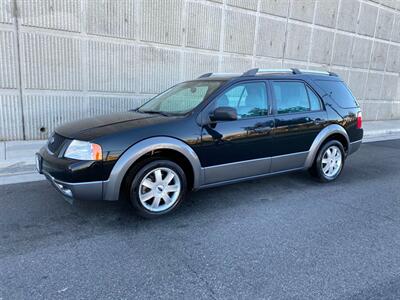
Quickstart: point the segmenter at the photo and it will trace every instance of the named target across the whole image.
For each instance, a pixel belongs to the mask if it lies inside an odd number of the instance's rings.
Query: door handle
[[[314,118],[314,124],[318,125],[324,123],[324,120],[320,118],[316,118],[315,120]]]

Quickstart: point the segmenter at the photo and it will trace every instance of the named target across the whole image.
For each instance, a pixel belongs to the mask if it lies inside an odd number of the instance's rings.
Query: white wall
[[[253,67],[293,67],[315,69],[326,69],[339,73],[350,86],[362,105],[365,118],[370,120],[400,118],[400,0],[216,0],[212,1],[182,0],[0,0],[0,140],[31,139],[43,139],[60,123],[85,117],[136,107],[144,100],[177,82],[193,78],[203,73],[215,71],[244,71]]]

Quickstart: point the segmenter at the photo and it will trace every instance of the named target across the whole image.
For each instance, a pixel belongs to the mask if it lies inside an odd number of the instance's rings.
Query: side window
[[[321,110],[321,103],[319,98],[307,85],[306,89],[307,87],[308,97],[309,95],[310,106],[312,111],[316,111]]]
[[[321,103],[319,97],[307,86],[304,83],[295,81],[291,82],[287,81],[285,82],[272,82],[272,86],[274,93],[276,101],[277,111],[278,114],[293,113],[307,111],[316,111],[321,110]]]
[[[228,106],[237,109],[238,118],[246,118],[267,115],[268,113],[266,86],[263,82],[255,82],[253,83],[247,83],[239,84],[231,88],[223,94],[219,96],[216,100],[215,108],[224,106]]]
[[[305,86],[302,82],[288,82],[273,82],[272,85],[276,101],[277,111],[278,114],[290,113],[301,112],[310,110],[310,104],[308,98],[307,92]]]

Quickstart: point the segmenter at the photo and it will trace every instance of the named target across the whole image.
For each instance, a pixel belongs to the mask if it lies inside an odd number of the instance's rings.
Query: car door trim
[[[287,171],[286,170],[303,168],[307,157],[309,153],[309,151],[302,151],[304,152],[299,152],[282,155],[272,157],[271,169],[270,172],[274,173],[278,172]]]
[[[309,152],[308,150],[303,152],[300,152],[276,156],[242,161],[212,166],[203,168],[204,180],[202,187],[225,182],[233,182],[247,178],[251,178],[260,176],[264,176],[270,173],[277,173],[284,172],[288,170],[300,169],[304,168],[304,164]]]
[[[274,175],[288,173],[290,172],[303,170],[303,166],[299,168],[290,169],[276,172],[272,172],[263,174],[245,177],[238,178],[236,179],[221,181],[213,183],[203,185],[198,189],[203,189],[221,186],[240,182],[268,177]]]
[[[270,168],[271,164],[271,158],[260,158],[258,159],[254,159],[242,161],[223,164],[207,167],[203,168],[204,180],[203,185],[213,184],[213,183],[232,180],[269,173]]]

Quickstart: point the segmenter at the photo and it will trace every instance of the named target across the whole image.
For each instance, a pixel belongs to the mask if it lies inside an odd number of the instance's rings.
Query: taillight
[[[359,112],[357,114],[357,128],[360,129],[362,128],[362,114],[363,113]]]

